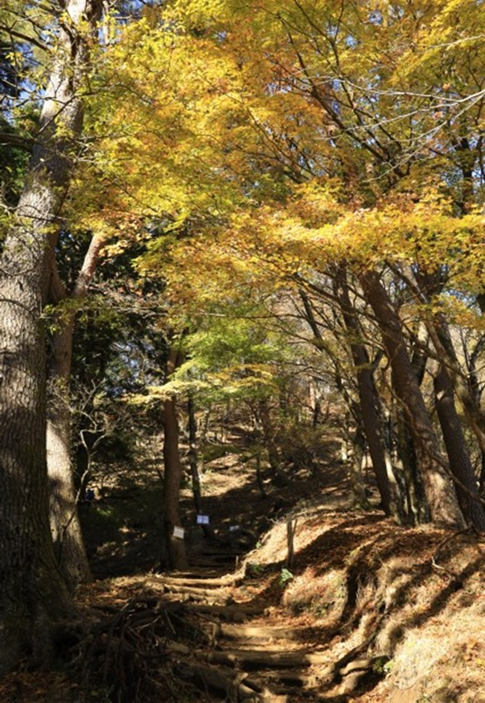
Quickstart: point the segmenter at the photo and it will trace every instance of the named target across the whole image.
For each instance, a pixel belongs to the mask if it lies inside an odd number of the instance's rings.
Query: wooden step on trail
[[[172,664],[175,675],[195,686],[203,692],[227,703],[301,703],[327,700],[323,691],[337,687],[337,697],[331,700],[345,700],[354,687],[354,678],[363,676],[372,666],[371,660],[358,659],[359,647],[349,652],[338,661],[331,661],[328,649],[308,647],[308,626],[296,627],[266,624],[263,619],[267,611],[264,604],[244,601],[239,586],[244,583],[245,569],[241,568],[233,573],[218,575],[213,569],[202,573],[197,570],[175,574],[161,574],[150,579],[149,583],[172,603],[181,601],[186,615],[205,640],[206,644],[193,646],[176,641],[167,643],[165,651]],[[240,595],[243,602],[233,601]],[[254,618],[258,618],[258,623],[250,622]]]
[[[155,577],[156,582],[160,582],[169,585],[176,585],[190,587],[219,588],[222,587],[234,586],[243,579],[243,574],[231,574],[216,578],[210,577],[204,578],[188,576],[176,576],[172,575],[168,576],[161,574]]]
[[[232,672],[216,666],[191,662],[180,661],[174,669],[175,673],[182,679],[193,681],[201,690],[216,692],[226,701],[233,703],[271,703],[274,699],[269,692],[265,691],[257,682],[246,682],[246,675]]]
[[[220,620],[235,623],[245,623],[249,617],[263,615],[265,611],[265,607],[254,605],[247,605],[239,603],[235,603],[226,605],[215,605],[201,603],[189,605],[194,614],[199,614],[204,616],[208,619]]]
[[[173,593],[187,594],[202,597],[213,598],[218,596],[221,597],[230,593],[228,589],[230,587],[209,588],[193,587],[171,583],[162,582],[160,585],[164,592],[169,593]]]
[[[298,633],[302,630],[280,626],[254,625],[221,624],[219,628],[219,633],[222,638],[233,640],[271,640],[276,639],[293,640],[297,639]]]
[[[335,664],[329,664],[327,651],[303,651],[299,650],[288,652],[287,650],[259,651],[240,649],[236,650],[223,650],[210,652],[207,656],[208,661],[229,666],[238,666],[251,669],[258,668],[275,668],[308,667],[314,665],[327,665],[327,667],[322,673],[323,676],[333,675],[335,672]]]

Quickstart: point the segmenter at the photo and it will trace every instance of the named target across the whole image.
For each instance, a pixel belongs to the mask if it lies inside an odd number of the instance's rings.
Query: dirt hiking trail
[[[121,560],[109,559],[104,545],[92,557],[99,579],[79,591],[80,622],[63,642],[64,665],[54,672],[17,672],[0,684],[0,703],[210,703],[308,703],[315,700],[330,703],[485,703],[485,539],[471,531],[451,532],[428,526],[411,529],[394,524],[375,509],[354,509],[343,467],[332,456],[317,469],[295,471],[277,483],[264,473],[264,497],[250,462],[242,462],[239,454],[229,452],[208,464],[204,477],[204,510],[209,514],[214,533],[208,538],[196,524],[189,487],[184,489],[185,528],[191,568],[187,573],[158,573],[147,525],[122,527],[123,544],[128,551]],[[153,568],[146,568],[150,550]],[[371,485],[370,502],[377,503]],[[110,507],[109,498],[97,510]],[[121,501],[114,492],[111,502]]]

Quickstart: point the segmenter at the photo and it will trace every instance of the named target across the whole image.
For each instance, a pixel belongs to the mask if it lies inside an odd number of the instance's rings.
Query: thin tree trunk
[[[71,457],[71,417],[69,388],[70,370],[70,360],[72,348],[73,320],[54,335],[51,346],[49,396],[47,407],[47,456],[49,491],[49,517],[56,558],[66,581],[70,587],[75,587],[78,583],[89,581],[91,577],[79,520]]]
[[[380,404],[367,351],[360,340],[362,336],[359,324],[349,296],[345,269],[340,269],[336,280],[337,286],[337,296],[343,317],[345,326],[349,334],[352,359],[354,364],[359,396],[363,427],[365,434],[383,510],[386,515],[392,516],[402,521],[402,502],[399,495],[399,488],[394,474],[389,456],[386,452],[382,434],[382,414],[379,410]]]
[[[354,506],[365,509],[369,509],[370,505],[366,495],[365,483],[363,473],[363,468],[365,453],[365,449],[366,445],[364,432],[362,426],[358,424],[353,439],[353,454],[350,469],[350,487],[353,497]]]
[[[67,582],[72,588],[80,583],[89,581],[91,576],[78,515],[72,458],[71,418],[70,399],[70,385],[75,319],[75,303],[81,301],[86,295],[88,285],[92,279],[103,243],[102,236],[93,236],[72,293],[68,294],[61,282],[55,267],[51,281],[50,298],[56,305],[54,331],[51,336],[49,360],[49,395],[47,407],[47,459],[49,482],[50,514],[50,524],[57,560]]]
[[[189,392],[188,403],[188,422],[189,444],[189,450],[188,457],[191,474],[194,503],[197,513],[200,513],[202,508],[202,503],[200,479],[198,468],[197,443],[197,426],[195,414],[194,400],[191,394]]]
[[[482,452],[481,458],[481,462],[479,482],[479,490],[480,494],[484,499],[485,497],[485,454],[483,453]]]
[[[445,468],[444,460],[440,454],[436,436],[408,354],[399,318],[391,301],[376,272],[368,271],[359,276],[366,297],[373,310],[382,335],[383,342],[392,370],[394,389],[409,419],[414,444],[432,520],[436,523],[456,528],[463,528],[464,522],[457,500],[456,493]]]
[[[261,456],[259,451],[256,451],[255,455],[256,471],[256,477],[261,496],[265,500],[267,497],[267,493],[265,489],[261,465]]]
[[[267,451],[269,464],[273,480],[278,480],[280,476],[280,468],[281,462],[277,446],[274,439],[275,433],[267,402],[264,400],[260,400],[258,404],[258,414],[262,430],[263,441]]]
[[[174,396],[164,400],[164,445],[163,449],[164,467],[163,514],[165,533],[165,542],[167,550],[169,569],[181,571],[186,570],[188,566],[184,539],[174,534],[174,529],[180,526],[179,500],[182,469],[179,452],[179,429],[176,410],[176,400]],[[178,351],[172,346],[169,350],[166,365],[166,381],[170,378],[176,369],[178,360]]]
[[[0,357],[0,490],[3,497],[0,512],[0,674],[6,672],[27,655],[42,661],[48,660],[53,651],[53,633],[56,622],[70,615],[72,603],[56,563],[49,527],[46,456],[46,383],[45,332],[41,313],[46,302],[58,230],[58,219],[70,180],[71,162],[70,156],[82,127],[82,104],[77,92],[85,72],[87,44],[85,26],[93,26],[102,4],[96,0],[71,0],[62,6],[62,16],[51,76],[45,91],[39,126],[39,135],[34,147],[28,177],[9,233],[3,245],[0,266],[0,319],[2,323]],[[81,32],[75,31],[80,24],[84,27]]]

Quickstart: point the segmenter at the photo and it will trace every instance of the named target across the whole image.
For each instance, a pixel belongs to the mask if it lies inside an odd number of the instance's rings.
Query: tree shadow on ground
[[[306,567],[311,566],[313,579],[335,569],[344,572],[345,600],[339,611],[335,613],[313,627],[304,627],[295,633],[295,641],[321,649],[334,646],[336,641],[350,644],[334,663],[336,670],[354,659],[380,655],[391,658],[396,647],[411,630],[420,628],[445,611],[454,595],[466,587],[468,580],[484,568],[483,554],[473,559],[468,552],[463,564],[455,563],[463,548],[477,548],[477,536],[473,533],[452,533],[430,527],[425,530],[399,527],[388,520],[375,515],[356,515],[351,517],[343,513],[333,516],[337,523],[322,533],[295,556],[294,575],[304,574]],[[253,603],[275,602],[275,593],[279,590],[278,599],[282,601],[282,591],[277,567],[280,563],[275,562],[266,568],[273,573],[255,599]],[[359,685],[359,693],[372,690],[385,673],[370,669]],[[337,675],[331,680],[321,682],[320,692],[324,700],[332,700],[335,689],[343,679]],[[440,566],[435,561],[443,545],[453,542],[448,554],[440,554]],[[308,606],[314,607],[309,595]]]

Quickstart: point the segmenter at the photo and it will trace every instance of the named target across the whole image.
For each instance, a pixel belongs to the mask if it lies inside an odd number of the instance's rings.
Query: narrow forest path
[[[295,547],[292,531],[298,523],[298,515],[308,515],[314,509],[329,511],[350,509],[351,499],[345,467],[335,460],[334,445],[330,440],[328,453],[318,470],[299,469],[275,483],[268,468],[263,473],[265,489],[263,494],[252,462],[241,460],[241,452],[227,451],[206,464],[203,480],[203,508],[210,517],[213,536],[208,537],[194,521],[185,524],[191,569],[186,573],[147,573],[119,575],[109,582],[101,580],[88,597],[89,607],[102,615],[91,644],[82,654],[93,674],[93,683],[113,688],[113,700],[130,703],[152,699],[153,687],[159,690],[161,700],[182,702],[203,701],[297,703],[301,701],[339,701],[348,699],[342,680],[351,681],[353,672],[346,660],[336,665],[327,647],[335,632],[310,613],[296,615],[279,602],[291,575],[291,553]],[[264,541],[276,531],[284,532],[283,543],[271,550],[270,564],[257,564]],[[189,517],[193,511],[191,490],[188,485],[182,492],[182,512]],[[164,675],[160,673],[160,657],[165,658]],[[368,669],[370,664],[361,662],[360,674]],[[343,692],[334,695],[336,681]]]
[[[485,703],[483,622],[485,617],[485,541],[471,530],[455,533],[428,526],[413,530],[397,526],[374,511],[365,514],[342,507],[307,507],[297,529],[293,573],[285,566],[288,550],[286,527],[290,519],[295,525],[295,511],[279,521],[236,570],[227,571],[217,560],[184,573],[148,574],[117,579],[112,584],[100,583],[98,594],[90,593],[89,608],[97,613],[93,635],[80,653],[93,683],[111,691],[109,700],[118,703],[145,703],[162,700],[172,703],[310,703],[411,703],[424,702]]]
[[[251,585],[251,579],[239,572],[214,578],[212,573],[201,569],[194,573],[159,577],[150,581],[151,588],[162,593],[175,608],[182,606],[189,621],[196,623],[205,637],[205,643],[198,646],[176,645],[171,653],[175,673],[182,680],[195,685],[212,700],[220,699],[232,703],[297,703],[301,701],[347,701],[358,680],[372,668],[372,660],[365,659],[355,660],[356,652],[352,652],[337,662],[333,661],[328,644],[332,637],[327,628],[308,624],[295,624],[290,617],[286,621],[272,603],[272,595]]]

